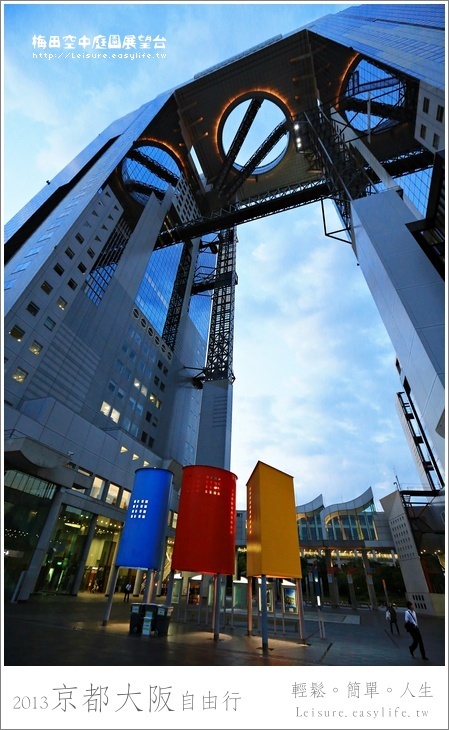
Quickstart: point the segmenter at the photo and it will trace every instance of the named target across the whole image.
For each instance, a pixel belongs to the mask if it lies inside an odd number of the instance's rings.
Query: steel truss
[[[184,244],[171,297],[162,336],[169,347],[174,351],[181,315],[192,259],[191,251],[192,245],[190,241]]]
[[[209,216],[204,216],[184,224],[180,224],[168,229],[162,230],[158,238],[156,247],[160,248],[178,243],[186,239],[218,232],[226,227],[230,227],[264,217],[282,211],[319,201],[324,197],[329,197],[330,193],[326,183],[320,179],[277,188],[256,196],[248,198],[241,202],[231,203],[214,212]]]
[[[233,362],[234,319],[235,301],[235,287],[237,283],[236,266],[236,249],[237,239],[235,228],[220,231],[215,280],[209,282],[209,288],[213,288],[212,307],[207,356],[203,380],[208,381],[227,380],[231,383],[235,380],[232,368]]]

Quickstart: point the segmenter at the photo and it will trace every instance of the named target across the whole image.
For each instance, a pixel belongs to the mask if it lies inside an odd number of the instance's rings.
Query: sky
[[[325,236],[320,205],[310,205],[238,227],[234,371],[233,431],[231,469],[238,477],[237,509],[246,509],[246,482],[259,460],[293,476],[296,504],[303,504],[322,494],[326,505],[353,499],[372,486],[376,501],[395,489],[396,480],[404,487],[419,486],[418,475],[395,411],[395,392],[401,389],[395,366],[395,355],[350,245]],[[23,3],[3,3],[3,221],[7,221],[112,121],[215,64],[279,34],[287,34],[328,13],[344,9],[349,4],[299,3]],[[139,59],[46,58],[38,55],[52,50],[33,47],[32,38],[73,35],[78,39],[110,34],[163,36],[166,40],[165,58]],[[331,202],[325,206],[327,230],[341,227]],[[81,46],[76,52],[89,52]]]

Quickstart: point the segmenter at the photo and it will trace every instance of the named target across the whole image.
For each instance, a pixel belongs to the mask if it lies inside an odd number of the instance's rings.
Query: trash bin
[[[151,632],[155,627],[155,619],[158,607],[158,604],[134,603],[131,605],[130,624],[130,633],[143,633],[144,623],[144,619],[147,619],[147,626],[149,625],[149,631]]]
[[[173,607],[163,606],[165,605],[159,605],[155,618],[155,626],[154,630],[156,636],[167,636],[171,616],[173,611]]]

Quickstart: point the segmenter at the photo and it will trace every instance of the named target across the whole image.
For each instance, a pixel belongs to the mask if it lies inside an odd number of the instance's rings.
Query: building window
[[[54,266],[54,271],[60,276],[64,273],[64,269],[59,263]]]
[[[12,274],[20,272],[24,270],[29,266],[30,262],[30,261],[26,262],[25,262],[18,265],[16,267],[12,273]]]
[[[57,301],[57,305],[61,310],[65,310],[67,304],[66,300],[61,297],[59,297]]]
[[[148,410],[146,413],[145,419],[146,421],[151,422],[152,415],[151,414]]]
[[[71,279],[68,281],[68,285],[72,290],[76,290],[77,286],[77,282],[75,280]]]
[[[95,254],[95,253],[92,248],[88,248],[87,253],[91,258],[94,258]]]
[[[41,351],[43,346],[39,343],[37,341],[33,341],[31,345],[29,346],[29,350],[35,355],[39,355]]]
[[[49,330],[53,330],[56,325],[56,322],[49,317],[48,316],[44,323],[44,326],[48,328]]]
[[[110,483],[106,497],[106,503],[114,505],[117,503],[119,493],[120,489],[117,485],[111,484]]]
[[[36,255],[42,248],[43,246],[41,245],[30,250],[25,256],[26,258],[32,256]]]
[[[444,107],[438,104],[436,116],[436,120],[439,122],[443,122],[444,114]]]
[[[75,255],[72,249],[68,248],[67,248],[65,252],[67,256],[71,259],[73,259],[74,255]]]
[[[111,409],[111,405],[106,402],[103,402],[100,409],[101,413],[104,415],[108,417],[110,413]]]
[[[433,140],[432,145],[434,149],[438,149],[440,145],[440,136],[436,134],[433,135]]]
[[[79,243],[83,243],[84,241],[84,237],[79,233],[77,233],[75,237],[76,239]]]
[[[112,420],[116,423],[118,423],[120,418],[120,412],[116,409],[113,408],[110,415],[111,420]]]
[[[422,124],[420,128],[420,137],[424,140],[426,137],[426,126]]]
[[[128,508],[130,499],[131,493],[129,490],[123,489],[121,497],[119,506],[120,508],[125,510]]]
[[[154,393],[151,393],[149,398],[151,403],[157,408],[159,409],[161,406],[161,402]]]
[[[34,316],[36,316],[39,311],[40,308],[33,302],[31,301],[26,308],[28,312],[32,314]]]
[[[148,438],[148,433],[147,433],[144,431],[142,431],[141,437],[141,441],[144,443],[146,443]]]
[[[53,289],[53,287],[46,281],[44,281],[41,286],[41,288],[47,295],[50,294]]]
[[[108,388],[111,392],[114,392],[116,390],[117,384],[113,381],[109,381]]]
[[[118,388],[117,393],[117,398],[123,400],[125,395],[125,391],[121,388]]]
[[[79,269],[81,273],[85,273],[87,269],[87,267],[83,264],[85,263],[80,262],[78,266],[78,270]]]
[[[6,291],[12,288],[16,282],[18,280],[14,279],[9,279],[11,280],[6,281],[4,285],[4,290]]]
[[[423,99],[423,104],[422,106],[423,112],[427,114],[429,110],[429,106],[430,102],[429,98],[425,97]]]
[[[105,480],[97,476],[95,478],[94,476],[93,484],[91,489],[90,496],[96,499],[100,499],[102,494],[103,489],[105,485]]]
[[[13,374],[12,377],[15,381],[20,383],[24,382],[28,375],[28,372],[19,367],[18,367]]]
[[[26,332],[16,325],[14,325],[12,329],[9,332],[10,335],[19,342],[21,341],[23,336]]]

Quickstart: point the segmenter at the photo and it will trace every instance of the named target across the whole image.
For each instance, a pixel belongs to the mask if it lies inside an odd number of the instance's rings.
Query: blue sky
[[[307,206],[239,227],[238,232],[236,314],[234,368],[235,372],[232,469],[238,476],[238,508],[246,508],[246,482],[258,459],[294,476],[297,505],[309,501],[322,492],[326,505],[353,498],[372,486],[377,500],[392,490],[397,475],[402,486],[418,485],[418,476],[396,414],[395,395],[400,386],[395,367],[395,355],[350,246],[324,236],[320,206]],[[3,219],[7,221],[41,188],[113,120],[140,106],[160,93],[192,78],[195,74],[276,35],[289,33],[321,16],[348,6],[316,3],[169,3],[42,3],[24,4],[4,3],[3,86]],[[160,35],[166,39],[165,59],[56,59],[34,58],[32,37],[113,35]],[[328,230],[340,227],[331,204],[326,209]]]

